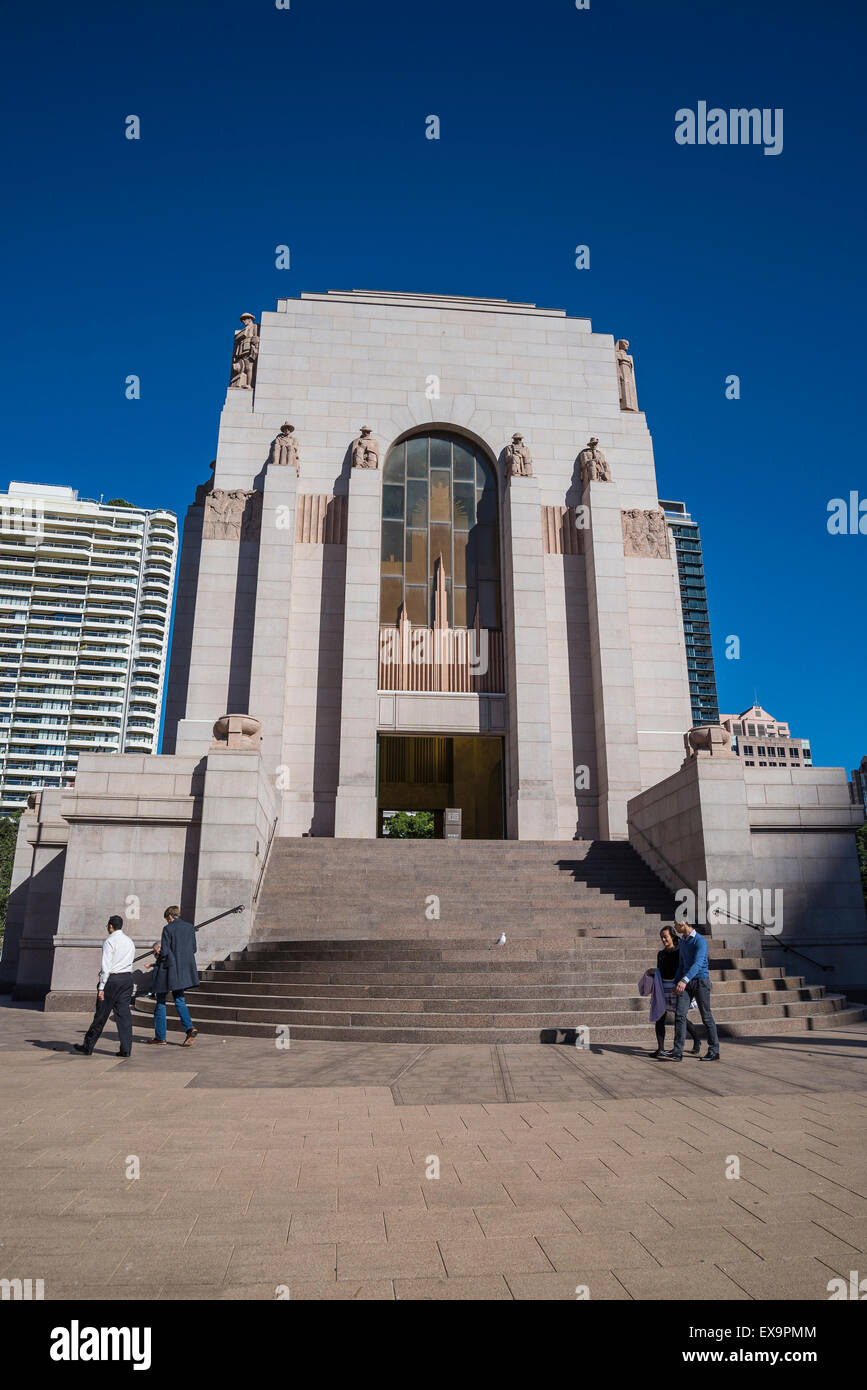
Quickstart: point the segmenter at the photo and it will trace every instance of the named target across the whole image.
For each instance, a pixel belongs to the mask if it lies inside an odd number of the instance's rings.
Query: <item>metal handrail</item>
[[[275,817],[272,824],[265,853],[252,900],[253,905],[256,904],[264,875],[266,869],[277,828],[279,817]]]
[[[697,889],[685,879],[681,872],[675,868],[639,827],[633,825],[629,828],[635,831],[666,866],[676,879],[682,882],[694,895],[698,896]],[[832,966],[820,962],[800,951],[784,941],[778,936],[773,936],[769,939],[783,949],[814,965],[826,973],[833,970]],[[747,926],[763,935],[763,928],[746,919],[742,919],[736,914],[726,914],[729,920]]]
[[[204,927],[228,915],[236,914],[245,910],[245,904],[240,904],[198,924],[194,924],[194,930],[199,931]],[[145,958],[153,952],[151,947],[140,955],[134,956],[134,962]]]

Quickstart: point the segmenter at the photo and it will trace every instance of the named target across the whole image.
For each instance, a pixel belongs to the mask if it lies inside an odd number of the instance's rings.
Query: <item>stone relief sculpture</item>
[[[599,442],[596,437],[591,437],[586,447],[579,453],[578,460],[581,472],[582,486],[586,486],[590,481],[601,481],[608,482],[612,481],[610,469],[606,458],[602,451],[597,447]]]
[[[243,327],[235,332],[230,383],[230,388],[253,389],[256,363],[259,350],[259,328],[253,314],[245,313],[240,316]]]
[[[279,433],[272,442],[268,461],[270,466],[290,466],[294,468],[296,473],[300,473],[300,462],[298,441],[294,434],[294,426],[284,421]]]
[[[260,535],[262,493],[255,491],[215,489],[205,497],[205,512],[202,534],[202,539],[258,540]]]
[[[505,449],[505,454],[508,476],[533,477],[532,456],[520,433],[514,433],[511,442]]]
[[[625,555],[649,558],[669,558],[668,529],[663,512],[659,509],[646,510],[640,509],[622,511],[622,524]]]
[[[372,435],[371,427],[363,426],[359,436],[354,442],[352,450],[352,468],[379,469],[379,447]]]
[[[617,341],[615,350],[616,356],[621,409],[629,411],[638,411],[638,407],[633,358],[628,353],[629,341],[622,339]]]

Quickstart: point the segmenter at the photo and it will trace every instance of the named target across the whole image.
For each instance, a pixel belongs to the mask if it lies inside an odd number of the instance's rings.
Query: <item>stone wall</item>
[[[18,885],[17,913],[24,920],[18,935],[14,993],[17,998],[46,998],[46,1009],[89,1008],[93,1000],[106,921],[112,913],[123,916],[137,948],[136,969],[150,973],[150,945],[161,936],[165,907],[175,904],[200,928],[197,940],[201,966],[247,944],[255,911],[255,895],[279,809],[273,781],[258,748],[216,747],[203,756],[81,755],[74,791],[44,793],[22,832],[30,853],[30,877]]]
[[[698,890],[699,884],[740,894],[757,890],[778,895],[769,901],[782,904],[782,931],[765,926],[760,932],[741,922],[743,911],[708,927],[709,933],[733,945],[761,951],[767,963],[784,965],[789,973],[803,974],[810,983],[823,984],[830,990],[860,992],[867,988],[867,929],[854,834],[861,821],[859,810],[850,804],[845,772],[842,768],[747,769],[739,757],[698,757],[687,759],[679,771],[629,801],[629,842],[670,888]]]

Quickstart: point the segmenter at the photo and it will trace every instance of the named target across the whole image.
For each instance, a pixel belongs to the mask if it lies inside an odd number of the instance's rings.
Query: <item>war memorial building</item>
[[[438,834],[460,833],[440,854],[473,852],[512,867],[544,846],[553,863],[615,844],[670,889],[703,883],[738,892],[785,889],[785,941],[813,960],[796,972],[834,989],[867,985],[867,946],[853,834],[857,821],[842,768],[747,768],[720,726],[693,730],[677,562],[659,495],[651,435],[639,405],[630,346],[559,310],[499,300],[354,291],[304,294],[260,315],[245,314],[237,331],[212,477],[200,479],[184,525],[162,755],[81,755],[74,789],[45,791],[22,819],[3,969],[20,997],[47,997],[47,1007],[68,1008],[90,995],[105,916],[126,906],[145,941],[172,899],[198,924],[202,961],[216,961],[264,937],[341,934],[335,907],[302,907],[303,873],[278,877],[282,853],[331,854],[349,909],[370,864],[395,865],[419,846],[382,840],[383,818],[399,810],[435,812]],[[777,938],[738,911],[708,929],[726,945],[792,968]],[[424,937],[455,935],[444,919],[418,921]],[[358,914],[355,936],[377,936],[377,916]]]

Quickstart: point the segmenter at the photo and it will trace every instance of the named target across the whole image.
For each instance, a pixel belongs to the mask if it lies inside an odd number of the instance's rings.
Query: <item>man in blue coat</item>
[[[186,1034],[184,1046],[190,1045],[197,1034],[185,1002],[185,990],[198,986],[200,982],[196,964],[196,939],[193,925],[181,919],[177,905],[166,909],[164,916],[166,924],[163,930],[151,988],[156,996],[154,1018],[155,1036],[147,1041],[155,1045],[166,1045],[166,994],[171,991],[176,1009]]]
[[[708,964],[709,956],[707,940],[689,923],[676,921],[675,926],[680,938],[678,972],[678,982],[675,988],[676,999],[674,1049],[662,1060],[682,1062],[686,1030],[687,1012],[692,999],[697,1002],[702,1021],[707,1030],[708,1050],[700,1060],[720,1060],[720,1049],[717,1027],[710,1007],[711,983]]]

